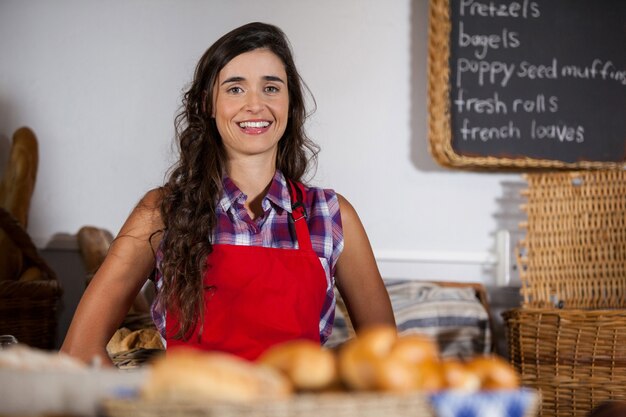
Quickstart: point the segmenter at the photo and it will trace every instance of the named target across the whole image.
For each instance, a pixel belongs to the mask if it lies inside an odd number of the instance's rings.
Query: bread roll
[[[335,385],[337,380],[337,365],[334,353],[321,347],[319,343],[307,340],[296,340],[276,345],[270,348],[259,357],[258,362],[271,367],[280,371],[288,378],[296,390],[323,390]]]
[[[141,329],[132,332],[123,338],[120,344],[121,349],[124,351],[135,349],[164,349],[159,333],[154,329]]]
[[[122,340],[131,333],[131,330],[125,327],[124,327],[117,330],[112,337],[108,343],[107,342],[106,350],[109,355],[113,355],[126,350],[122,346]]]
[[[394,326],[387,326],[381,325],[367,328],[360,331],[355,340],[358,347],[367,353],[379,357],[387,356],[398,339],[397,331]]]
[[[281,399],[291,395],[292,387],[288,380],[277,370],[250,362],[230,354],[218,352],[206,352],[188,348],[177,348],[168,350],[167,354],[156,358],[153,363],[151,372],[146,383],[141,390],[142,397],[149,400],[193,400],[197,401],[214,400],[239,402],[264,399]]]
[[[447,358],[441,362],[442,373],[445,383],[445,387],[448,389],[470,392],[478,391],[481,387],[481,380],[478,375],[466,366],[466,364],[457,359]]]
[[[358,390],[369,390],[376,389],[380,384],[376,376],[382,372],[379,364],[380,360],[388,355],[397,338],[396,328],[392,326],[377,326],[362,330],[356,337],[351,339],[342,345],[339,354],[339,372],[341,379],[348,388]]]
[[[446,382],[442,364],[438,360],[429,360],[421,362],[416,367],[416,371],[418,382],[418,389],[428,392],[435,392],[446,388]]]
[[[515,389],[519,387],[520,383],[518,374],[512,366],[504,359],[498,356],[493,355],[491,356],[478,356],[473,358],[468,361],[466,367],[478,377],[481,383],[481,389],[485,390],[508,389]]]
[[[374,370],[375,374],[373,386],[374,389],[389,392],[409,392],[418,389],[420,381],[418,373],[416,371],[416,366],[408,363],[396,357],[390,356],[385,356],[374,361]]]
[[[398,336],[393,343],[387,355],[379,360],[376,367],[376,388],[383,391],[400,392],[411,391],[428,387],[433,390],[441,386],[441,378],[438,372],[435,376],[428,375],[428,368],[425,373],[421,365],[427,363],[432,364],[438,361],[439,354],[437,344],[428,336],[416,334]]]
[[[430,362],[438,360],[439,354],[438,346],[434,340],[425,335],[415,334],[400,336],[393,345],[390,352],[390,356],[395,357],[407,363],[414,364],[419,364],[428,361]]]

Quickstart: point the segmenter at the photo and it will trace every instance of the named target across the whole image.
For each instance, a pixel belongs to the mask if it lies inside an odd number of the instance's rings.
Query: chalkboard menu
[[[430,0],[429,62],[429,130],[430,150],[437,161],[445,166],[477,168],[616,168],[626,166],[626,0]]]

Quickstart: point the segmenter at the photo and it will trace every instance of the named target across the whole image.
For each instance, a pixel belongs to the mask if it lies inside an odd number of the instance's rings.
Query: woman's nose
[[[250,91],[247,96],[246,99],[246,110],[250,112],[257,112],[261,110],[263,106],[263,101],[260,93],[254,91]]]

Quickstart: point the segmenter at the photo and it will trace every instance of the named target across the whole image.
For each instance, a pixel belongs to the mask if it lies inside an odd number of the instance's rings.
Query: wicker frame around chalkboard
[[[532,169],[613,169],[622,167],[626,164],[622,162],[586,161],[570,163],[554,160],[525,157],[513,158],[490,156],[468,156],[460,154],[453,149],[452,142],[450,88],[450,37],[452,29],[452,24],[450,16],[450,0],[430,0],[429,13],[428,70],[428,98],[429,150],[434,159],[441,165],[451,168],[460,168],[472,170],[497,170],[504,171]]]

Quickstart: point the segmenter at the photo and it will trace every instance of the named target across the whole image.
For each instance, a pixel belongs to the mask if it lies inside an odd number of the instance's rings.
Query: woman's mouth
[[[264,133],[268,129],[271,124],[269,121],[244,121],[237,124],[246,134],[259,134]]]

